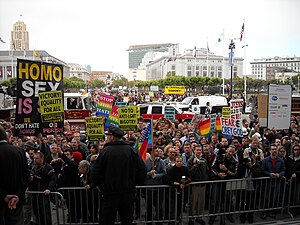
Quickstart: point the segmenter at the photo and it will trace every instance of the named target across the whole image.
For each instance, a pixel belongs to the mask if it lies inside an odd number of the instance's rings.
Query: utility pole
[[[230,80],[230,100],[232,99],[233,89],[233,62],[234,54],[235,44],[232,38],[231,41],[229,45],[230,53],[230,58],[229,56],[230,60],[231,75]]]

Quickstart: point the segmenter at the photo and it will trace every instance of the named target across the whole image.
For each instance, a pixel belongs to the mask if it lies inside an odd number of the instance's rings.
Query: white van
[[[218,96],[212,95],[210,96],[201,96],[191,97],[187,97],[181,102],[177,104],[177,107],[183,110],[184,111],[191,111],[195,113],[199,113],[204,114],[206,103],[209,102],[210,104],[211,109],[211,113],[217,113],[222,112],[222,107],[227,106],[228,106],[228,103],[226,97],[222,96]]]

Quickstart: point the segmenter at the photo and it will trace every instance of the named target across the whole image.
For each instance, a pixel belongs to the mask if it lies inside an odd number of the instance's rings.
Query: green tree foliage
[[[89,86],[92,88],[101,88],[106,86],[104,85],[106,85],[104,81],[99,79],[95,79],[97,80],[92,80],[89,82]]]
[[[64,88],[80,88],[78,89],[84,88],[86,87],[86,83],[81,79],[76,77],[73,77],[69,78],[64,78],[63,82],[64,86]]]
[[[1,86],[7,87],[11,86],[15,86],[17,82],[17,78],[11,78],[7,80],[4,80],[1,84]]]
[[[123,78],[115,80],[112,82],[112,87],[118,88],[120,86],[127,86],[128,82],[128,81],[125,77],[121,77]]]

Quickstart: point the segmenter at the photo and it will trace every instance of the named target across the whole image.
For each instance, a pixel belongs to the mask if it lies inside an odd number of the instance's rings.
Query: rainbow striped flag
[[[139,139],[135,146],[134,147],[137,151],[141,158],[145,161],[146,159],[146,155],[148,148],[152,148],[152,119],[150,123],[149,122],[146,128],[142,133],[142,135]]]
[[[205,136],[210,136],[211,134],[211,129],[210,131],[211,125],[211,120],[212,119],[208,118],[204,120],[203,120],[198,123],[199,129],[199,131],[200,135]],[[221,132],[222,134],[222,129],[220,117],[216,117],[215,128],[218,132],[219,133]]]
[[[118,106],[115,105],[112,109],[106,121],[104,128],[107,129],[110,124],[118,125],[119,118],[118,117]]]
[[[199,133],[203,136],[208,136],[210,133],[210,118],[208,118],[199,122]]]

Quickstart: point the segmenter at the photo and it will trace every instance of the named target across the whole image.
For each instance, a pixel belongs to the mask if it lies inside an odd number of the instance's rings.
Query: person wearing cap
[[[137,153],[126,143],[121,139],[124,135],[124,131],[118,127],[113,125],[110,125],[105,133],[107,139],[103,149],[94,163],[91,173],[92,177],[92,185],[98,186],[102,194],[102,213],[100,217],[102,224],[109,225],[113,225],[115,221],[117,211],[119,212],[121,223],[123,225],[127,225],[132,224],[134,208],[135,190],[136,185],[143,185],[146,175],[146,168],[145,164]]]

